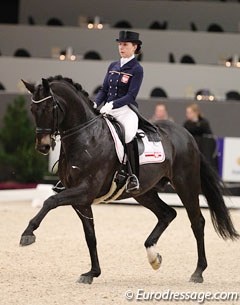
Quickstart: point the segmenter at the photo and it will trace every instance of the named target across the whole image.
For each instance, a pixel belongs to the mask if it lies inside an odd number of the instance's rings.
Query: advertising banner
[[[224,138],[223,143],[223,155],[222,162],[223,160],[222,167],[222,177],[224,181],[231,182],[240,182],[240,138]]]

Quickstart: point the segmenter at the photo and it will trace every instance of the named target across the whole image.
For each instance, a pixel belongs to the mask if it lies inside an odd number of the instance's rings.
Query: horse
[[[46,199],[42,207],[33,219],[32,218],[21,236],[20,245],[25,246],[34,243],[36,238],[34,232],[49,211],[58,207],[70,205],[78,215],[82,222],[91,260],[91,270],[80,275],[78,282],[91,284],[101,273],[96,244],[93,215],[91,206],[96,198],[100,198],[109,192],[115,174],[122,166],[117,156],[113,139],[104,116],[94,109],[93,103],[80,84],[74,83],[72,79],[60,76],[45,78],[37,85],[23,81],[26,88],[32,96],[31,110],[36,124],[36,150],[43,154],[47,154],[54,145],[54,138],[56,134],[60,134],[61,140],[61,147],[58,168],[58,175],[66,189]],[[200,152],[195,141],[188,131],[181,126],[169,121],[160,121],[156,123],[157,130],[161,138],[165,153],[165,162],[141,165],[139,170],[140,192],[132,196],[124,190],[119,199],[132,197],[141,205],[152,211],[158,219],[156,225],[144,243],[147,253],[148,260],[153,269],[159,269],[163,259],[156,249],[156,244],[164,231],[177,215],[176,211],[160,198],[159,193],[169,182],[174,188],[187,212],[196,241],[198,258],[196,268],[190,278],[190,282],[203,283],[203,272],[207,267],[207,262],[204,243],[204,229],[205,221],[199,205],[199,194],[202,192],[206,198],[209,208],[213,225],[218,235],[225,239],[238,239],[239,235],[234,226],[223,198],[224,185],[217,173],[209,165]]]

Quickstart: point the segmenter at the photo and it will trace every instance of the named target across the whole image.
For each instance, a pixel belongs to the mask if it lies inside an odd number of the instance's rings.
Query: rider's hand
[[[104,105],[100,110],[100,113],[104,114],[103,113],[109,114],[113,108],[113,101],[111,102],[109,102]]]

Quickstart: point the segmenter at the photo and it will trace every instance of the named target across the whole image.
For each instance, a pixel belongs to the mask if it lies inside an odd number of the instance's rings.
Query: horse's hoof
[[[79,279],[76,281],[79,283],[88,284],[92,284],[93,280],[93,276],[87,275],[81,275]]]
[[[27,246],[35,242],[36,238],[36,236],[34,235],[28,235],[26,236],[21,236],[20,245],[21,246]]]
[[[162,258],[160,254],[158,252],[157,255],[155,259],[155,260],[150,263],[152,267],[154,270],[158,270],[160,267],[162,262]]]
[[[204,281],[202,276],[200,275],[195,275],[193,274],[190,279],[189,281],[195,283],[203,283],[203,281]]]

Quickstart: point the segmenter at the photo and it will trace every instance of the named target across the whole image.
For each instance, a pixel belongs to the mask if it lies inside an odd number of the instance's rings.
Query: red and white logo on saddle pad
[[[146,136],[142,138],[144,145],[144,151],[139,157],[139,162],[141,166],[141,164],[156,163],[160,163],[164,161],[165,159],[165,155],[161,140],[160,142],[149,142],[148,138]],[[143,133],[143,131],[140,132]]]
[[[160,152],[155,152],[149,153],[145,152],[145,157],[148,158],[148,157],[151,158],[158,158],[162,157],[162,153]]]
[[[145,156],[147,158],[152,158],[150,157],[154,158],[158,158],[162,156],[163,155],[159,152],[157,152],[147,153],[146,151]]]
[[[162,142],[150,142],[146,136],[145,135],[142,139],[144,145],[144,149],[143,153],[139,156],[139,163],[140,165],[144,164],[153,163],[160,163],[164,161],[165,159],[165,153],[162,144]],[[111,122],[107,119],[106,120],[109,128],[114,141],[115,145],[116,152],[119,160],[122,164],[122,162],[124,155],[124,149],[122,144],[116,132],[114,127]],[[145,133],[141,130],[137,130],[140,134],[144,134]]]

